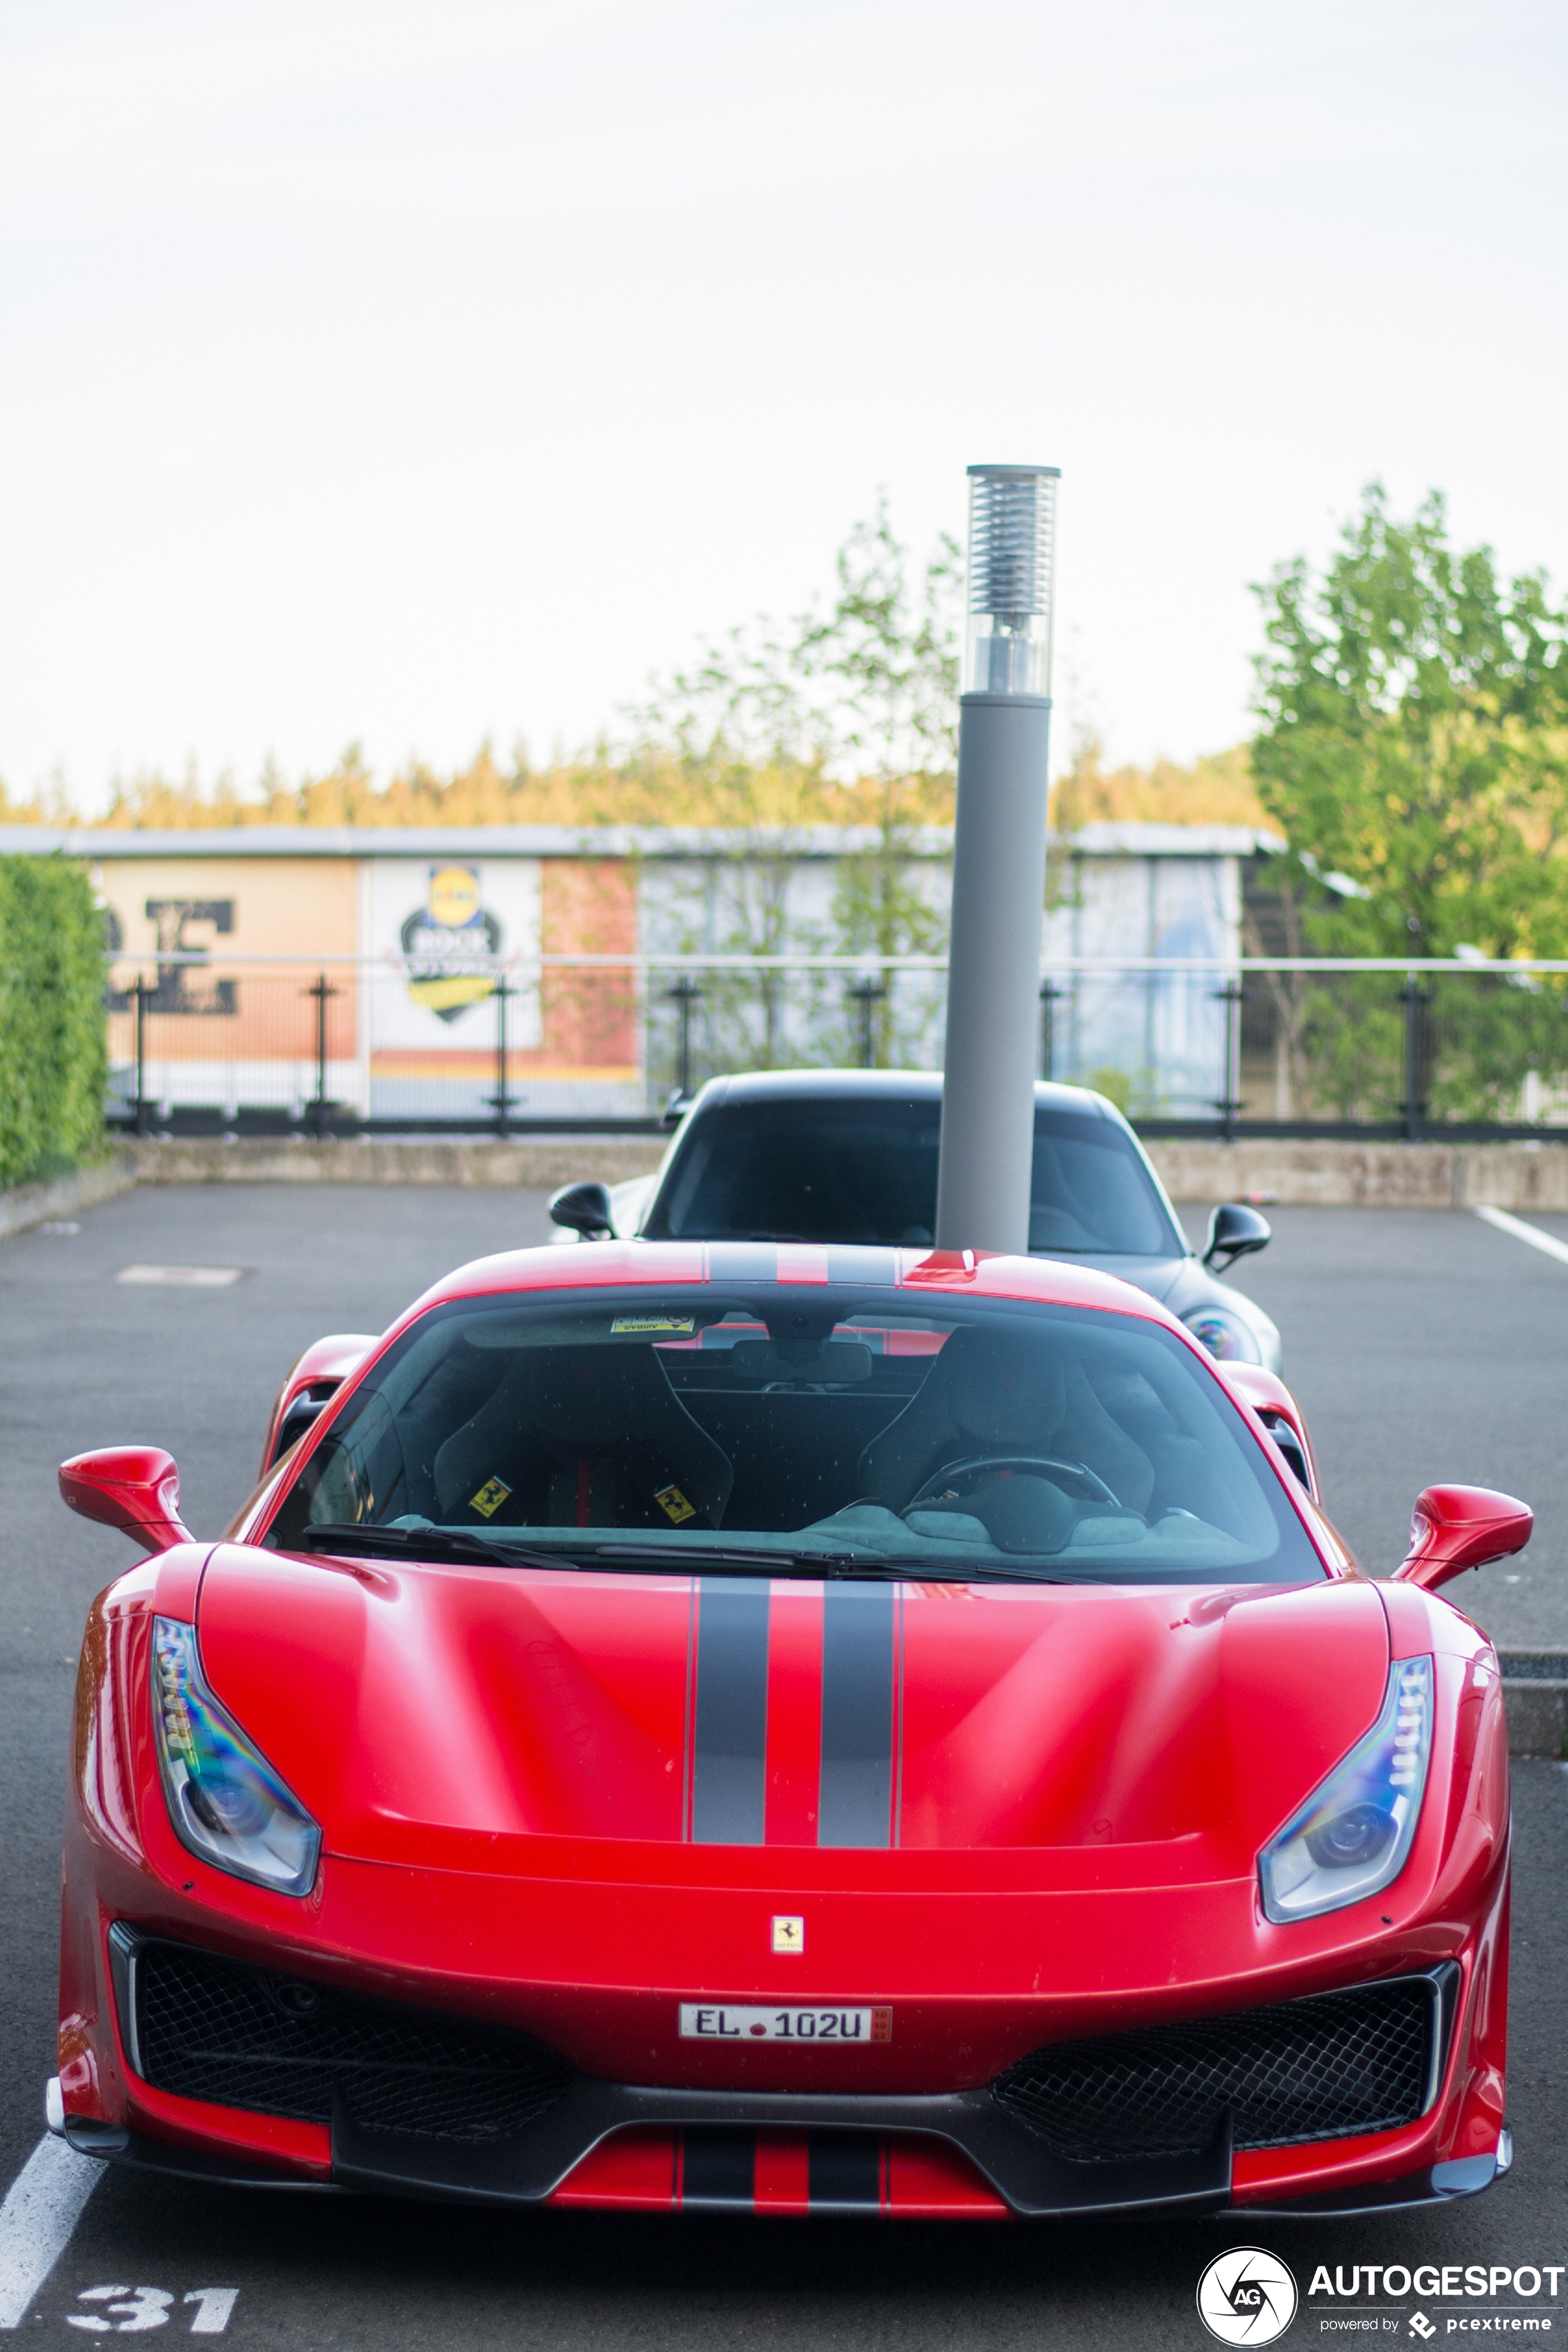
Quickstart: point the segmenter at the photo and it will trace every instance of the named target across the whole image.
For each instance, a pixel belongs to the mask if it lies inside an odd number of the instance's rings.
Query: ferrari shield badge
[[[489,1520],[510,1495],[512,1489],[497,1476],[491,1476],[470,1499],[470,1507]]]

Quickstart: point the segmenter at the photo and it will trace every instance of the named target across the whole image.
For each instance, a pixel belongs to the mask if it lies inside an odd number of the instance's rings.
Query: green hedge
[[[0,857],[0,1187],[60,1172],[93,1151],[102,1137],[107,1067],[102,924],[85,866],[51,855]]]

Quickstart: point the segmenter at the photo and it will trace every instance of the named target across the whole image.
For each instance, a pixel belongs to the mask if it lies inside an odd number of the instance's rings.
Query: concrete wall
[[[1284,1204],[1467,1209],[1485,1205],[1511,1210],[1568,1211],[1568,1146],[1531,1141],[1469,1145],[1244,1139],[1229,1142],[1177,1140],[1150,1143],[1150,1153],[1174,1199],[1203,1202],[1254,1197]]]
[[[657,1168],[668,1138],[578,1138],[564,1136],[500,1141],[481,1139],[390,1141],[370,1139],[318,1143],[308,1139],[240,1139],[228,1144],[220,1139],[150,1140],[124,1147],[138,1182],[313,1182],[458,1185],[552,1190],[566,1182],[590,1178],[613,1183]]]
[[[103,1164],[48,1185],[22,1187],[0,1195],[0,1235],[103,1199],[131,1182],[291,1181],[458,1184],[546,1189],[585,1177],[613,1182],[656,1169],[667,1143],[664,1137],[567,1136],[512,1139],[356,1140],[171,1139],[121,1144]],[[1445,1209],[1494,1206],[1511,1210],[1568,1213],[1568,1144],[1450,1145],[1244,1140],[1236,1141],[1155,1141],[1150,1153],[1174,1199],[1201,1204],[1248,1197],[1281,1204]]]

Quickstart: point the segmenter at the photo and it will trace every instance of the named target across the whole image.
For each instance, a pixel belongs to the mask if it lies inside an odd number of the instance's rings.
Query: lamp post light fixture
[[[961,698],[947,1016],[936,1235],[938,1248],[1024,1252],[1028,1246],[1044,892],[1056,493],[1061,470],[1054,467],[971,466],[964,689]]]

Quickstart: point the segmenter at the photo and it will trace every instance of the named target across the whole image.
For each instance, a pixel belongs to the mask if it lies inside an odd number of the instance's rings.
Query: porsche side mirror
[[[1220,1203],[1212,1212],[1202,1264],[1219,1273],[1239,1257],[1261,1250],[1271,1240],[1271,1226],[1259,1212],[1243,1202]]]
[[[82,1517],[120,1529],[152,1554],[191,1538],[179,1516],[179,1477],[173,1457],[161,1449],[138,1445],[89,1452],[66,1461],[58,1469],[59,1491],[68,1507]]]
[[[610,1235],[613,1234],[613,1215],[608,1190],[602,1182],[589,1181],[563,1187],[551,1197],[548,1211],[554,1223],[577,1232],[585,1241]]]
[[[1531,1537],[1534,1515],[1529,1506],[1503,1493],[1480,1487],[1447,1485],[1428,1487],[1418,1496],[1413,1516],[1409,1553],[1396,1573],[1398,1578],[1431,1591],[1464,1571],[1522,1550]]]

